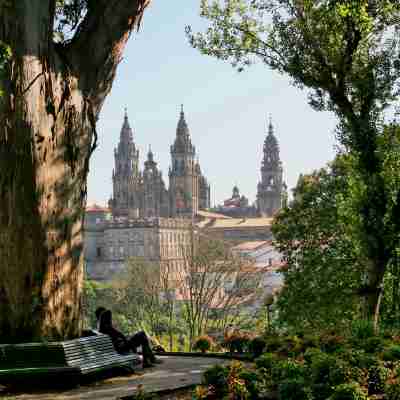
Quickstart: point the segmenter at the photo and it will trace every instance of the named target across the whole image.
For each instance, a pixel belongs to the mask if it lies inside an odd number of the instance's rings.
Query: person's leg
[[[148,338],[144,331],[139,331],[141,332],[138,332],[128,339],[128,342],[131,348],[132,348],[135,352],[137,347],[141,346],[142,347],[143,357],[143,364],[155,363],[155,357],[151,349]]]

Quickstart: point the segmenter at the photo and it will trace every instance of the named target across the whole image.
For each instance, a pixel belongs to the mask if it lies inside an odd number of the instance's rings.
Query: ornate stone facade
[[[261,170],[261,180],[257,187],[257,208],[260,216],[272,216],[281,209],[283,200],[286,192],[286,185],[283,180],[283,171],[282,164],[280,159],[279,146],[277,139],[274,134],[272,122],[270,120],[268,127],[268,134],[264,142],[263,153],[263,158]]]
[[[192,145],[189,131],[182,108],[176,132],[175,141],[170,150],[171,154],[171,166],[169,172],[169,190],[167,190],[162,176],[162,172],[158,170],[153,153],[150,148],[142,172],[139,168],[139,150],[137,150],[133,140],[133,134],[126,112],[120,135],[120,141],[115,152],[115,166],[112,177],[113,181],[113,196],[108,203],[114,217],[122,216],[132,218],[181,217],[194,217],[199,209],[206,209],[210,207],[210,186],[201,171],[199,160],[195,161],[196,153],[195,147]]]

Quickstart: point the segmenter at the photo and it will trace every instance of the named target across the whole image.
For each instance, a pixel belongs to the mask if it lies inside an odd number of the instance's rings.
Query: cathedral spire
[[[272,114],[269,114],[268,132],[269,137],[270,136],[274,136],[274,128],[272,122]]]
[[[132,130],[129,123],[127,109],[125,106],[124,113],[124,119],[122,127],[120,134],[120,142],[126,145],[131,142],[133,142],[133,135]]]
[[[183,103],[181,106],[180,117],[177,125],[175,142],[171,148],[171,153],[177,153],[190,155],[191,157],[195,157],[195,149],[191,142],[191,140],[188,126],[186,121],[184,112],[183,107]]]
[[[188,127],[186,122],[184,113],[183,104],[181,104],[180,118],[178,122],[177,131],[177,137],[180,136],[188,136],[189,134],[189,132]]]
[[[266,161],[272,159],[276,161],[277,162],[279,162],[280,158],[279,153],[279,146],[278,141],[274,133],[274,127],[272,123],[272,117],[270,113],[269,117],[268,128],[268,133],[265,139],[264,144],[264,162],[268,163],[270,161]]]
[[[147,160],[151,162],[155,161],[154,160],[154,156],[151,148],[151,143],[149,146],[149,150],[147,156]]]

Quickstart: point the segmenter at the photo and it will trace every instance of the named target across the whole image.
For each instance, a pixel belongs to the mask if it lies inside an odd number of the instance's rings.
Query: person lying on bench
[[[147,368],[152,366],[157,363],[161,363],[161,361],[156,359],[151,349],[147,335],[144,331],[140,331],[128,338],[114,327],[112,324],[112,312],[103,307],[96,308],[95,314],[98,322],[98,331],[109,336],[110,336],[114,347],[117,352],[121,354],[129,352],[131,350],[136,353],[137,347],[142,346],[143,364],[143,368]]]

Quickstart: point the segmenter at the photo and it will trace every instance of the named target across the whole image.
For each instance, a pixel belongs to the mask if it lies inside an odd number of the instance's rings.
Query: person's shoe
[[[150,368],[154,366],[151,362],[143,362],[142,366],[144,367],[142,368]]]
[[[155,358],[150,361],[154,364],[162,364],[164,361],[160,359]]]

